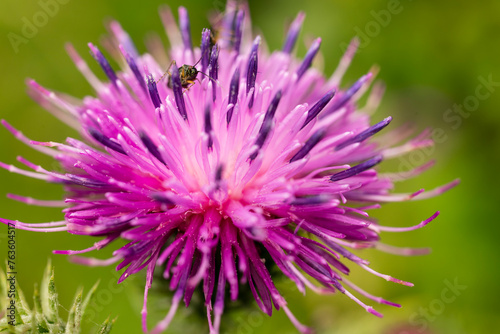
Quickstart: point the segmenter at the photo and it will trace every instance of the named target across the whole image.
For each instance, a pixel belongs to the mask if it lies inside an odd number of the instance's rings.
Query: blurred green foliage
[[[344,296],[317,296],[309,291],[305,299],[286,283],[281,284],[291,308],[300,320],[317,328],[319,333],[343,334],[404,333],[405,327],[414,322],[418,333],[451,333],[456,334],[489,333],[500,325],[498,304],[499,294],[498,238],[500,230],[494,208],[498,205],[500,141],[500,85],[492,86],[489,97],[473,99],[487,92],[481,80],[490,78],[493,82],[500,82],[500,2],[496,0],[477,2],[461,0],[409,0],[323,1],[259,0],[250,2],[254,30],[264,36],[271,50],[281,47],[286,27],[300,9],[308,14],[300,37],[306,41],[317,36],[322,36],[322,58],[326,75],[332,73],[342,53],[343,47],[355,34],[361,34],[362,46],[345,78],[345,87],[376,64],[382,69],[378,77],[387,84],[386,94],[373,122],[389,115],[395,116],[393,127],[409,122],[416,123],[418,128],[438,129],[441,139],[434,149],[384,164],[387,170],[398,170],[422,158],[438,160],[436,166],[420,177],[396,186],[398,191],[413,191],[422,188],[430,189],[460,177],[461,185],[440,197],[424,201],[390,204],[373,214],[384,224],[394,226],[414,225],[439,209],[442,216],[424,229],[403,234],[383,234],[383,241],[399,246],[432,247],[432,255],[413,258],[398,257],[371,250],[360,254],[373,261],[373,269],[416,283],[414,288],[408,288],[389,283],[354,269],[352,280],[373,293],[403,304],[403,309],[395,309],[382,305],[373,305],[386,316],[382,320],[368,314]],[[20,129],[31,138],[44,141],[61,141],[76,134],[44,111],[25,95],[25,78],[34,78],[44,86],[80,97],[93,93],[66,55],[63,45],[70,40],[80,53],[90,59],[85,47],[88,42],[98,43],[105,32],[103,21],[111,17],[117,19],[133,38],[140,51],[146,51],[143,42],[147,32],[163,32],[157,10],[162,1],[132,1],[62,0],[57,12],[15,51],[8,37],[9,33],[22,34],[23,20],[31,20],[42,8],[39,1],[3,0],[0,5],[0,67],[1,117]],[[114,328],[117,333],[139,333],[144,276],[133,277],[120,286],[116,286],[117,275],[112,267],[90,268],[68,263],[65,256],[52,256],[58,275],[58,288],[62,305],[68,305],[73,291],[82,284],[88,289],[97,279],[101,280],[94,307],[95,319],[85,324],[90,332],[110,314],[119,315]],[[38,280],[53,249],[84,249],[97,240],[60,233],[43,234],[18,231],[17,238],[18,279],[21,286],[30,287]],[[63,219],[60,210],[31,207],[6,199],[4,195],[9,192],[46,199],[59,199],[62,193],[60,187],[1,171],[0,216],[28,222],[42,222]],[[277,312],[271,319],[253,311],[237,313],[226,321],[234,322],[234,329],[227,333],[296,333],[283,312]],[[35,152],[14,139],[5,129],[0,129],[0,161],[13,164],[18,154],[49,168],[57,168],[50,159]],[[176,1],[167,2],[173,10],[182,4],[189,9],[195,42],[199,42],[199,31],[208,25],[207,14],[220,6],[221,1]],[[0,234],[0,264],[6,257],[5,226]],[[171,332],[183,327],[181,318],[190,314],[181,310]],[[459,114],[448,109],[464,103],[472,110]],[[445,289],[456,281],[463,289],[454,294]],[[154,314],[161,316],[169,305],[166,301]],[[110,255],[110,249],[93,256],[104,258]],[[297,51],[303,57],[306,48],[302,42]],[[30,297],[33,291],[26,289],[25,294]]]

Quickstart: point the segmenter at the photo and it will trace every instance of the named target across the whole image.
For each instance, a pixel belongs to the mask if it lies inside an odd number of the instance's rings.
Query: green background
[[[436,166],[420,177],[397,185],[396,191],[413,191],[422,188],[431,189],[459,177],[462,182],[458,187],[440,197],[422,201],[390,204],[374,214],[383,224],[393,226],[410,226],[441,210],[440,217],[424,229],[413,232],[381,235],[385,242],[400,246],[431,247],[433,251],[429,256],[405,258],[370,250],[360,253],[371,261],[374,269],[414,283],[416,287],[410,288],[388,282],[354,269],[352,280],[372,293],[402,304],[402,310],[382,305],[373,305],[386,316],[381,320],[369,314],[343,295],[317,296],[310,290],[304,298],[288,285],[280,283],[292,310],[303,323],[316,327],[319,333],[405,333],[404,327],[415,321],[418,326],[408,333],[492,333],[499,328],[499,272],[498,167],[500,152],[499,126],[500,86],[493,87],[490,97],[481,100],[466,117],[459,117],[447,122],[443,117],[454,104],[472,102],[483,77],[500,83],[500,1],[481,1],[481,5],[466,0],[418,1],[401,0],[397,6],[399,10],[383,26],[375,20],[376,13],[387,9],[393,1],[280,1],[251,1],[250,6],[254,28],[264,36],[271,49],[281,47],[286,26],[301,9],[307,14],[300,41],[322,36],[321,50],[326,75],[333,72],[342,53],[342,46],[360,31],[370,35],[357,55],[344,80],[345,87],[376,64],[382,67],[378,77],[387,84],[387,92],[373,122],[391,114],[395,118],[392,127],[413,121],[420,128],[441,129],[443,140],[432,149],[404,159],[416,161],[423,157],[437,160]],[[105,32],[103,22],[110,17],[117,19],[130,34],[141,52],[145,52],[143,36],[152,31],[164,34],[156,11],[161,1],[124,1],[70,0],[25,44],[21,44],[16,53],[7,37],[9,32],[20,34],[24,18],[31,19],[41,8],[38,1],[1,0],[0,9],[0,115],[33,139],[44,141],[60,141],[75,134],[26,96],[24,80],[28,77],[34,78],[44,86],[80,97],[93,93],[63,50],[64,42],[71,41],[88,62],[93,62],[85,47],[88,42],[98,43]],[[140,333],[140,312],[144,276],[138,276],[123,287],[115,287],[116,276],[112,267],[90,268],[68,263],[66,256],[51,255],[52,249],[79,249],[88,247],[96,240],[62,233],[38,233],[18,231],[17,238],[18,281],[30,296],[35,282],[39,281],[48,257],[53,258],[61,303],[68,306],[76,288],[81,285],[89,288],[98,278],[102,281],[94,308],[97,312],[93,320],[100,323],[109,315],[118,316],[115,333]],[[62,217],[60,210],[31,207],[7,199],[3,196],[8,192],[45,199],[57,199],[62,195],[61,188],[0,170],[0,216],[27,222],[57,221]],[[253,309],[238,311],[226,320],[226,333],[296,333],[283,312],[276,312],[272,318],[265,317]],[[21,155],[48,168],[56,168],[52,161],[15,140],[5,129],[0,129],[0,161],[19,165],[14,158]],[[219,1],[168,1],[174,11],[181,3],[189,9],[195,42],[199,43],[199,31],[208,24],[207,13],[221,5]],[[198,333],[188,312],[180,311],[169,333]],[[0,262],[4,261],[6,253],[5,236],[6,228],[2,226],[0,236]],[[160,317],[167,311],[168,299],[163,297],[152,315]],[[464,288],[455,295],[447,292],[447,282],[455,281]],[[384,170],[399,170],[404,161],[397,159],[384,165]],[[298,54],[301,58],[305,52],[304,42],[299,42]],[[91,254],[104,259],[110,251]],[[92,332],[92,323],[86,323],[86,329]]]

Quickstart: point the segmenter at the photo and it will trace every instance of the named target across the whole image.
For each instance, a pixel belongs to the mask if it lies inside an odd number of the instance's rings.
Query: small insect
[[[181,85],[183,88],[188,89],[195,84],[195,81],[199,81],[197,78],[198,73],[200,73],[212,80],[216,81],[210,77],[206,74],[202,72],[197,70],[196,65],[200,62],[201,58],[193,65],[189,65],[185,64],[178,68],[179,78],[180,76]],[[168,75],[167,87],[171,89],[173,88],[172,78],[170,69],[172,65],[176,63],[174,59],[170,64],[167,70],[163,76],[158,80],[158,82]]]

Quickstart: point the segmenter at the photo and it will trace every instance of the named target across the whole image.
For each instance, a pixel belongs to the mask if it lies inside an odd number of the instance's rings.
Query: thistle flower
[[[33,224],[2,219],[3,223],[14,223],[18,229],[48,232],[62,231],[104,238],[85,250],[54,251],[59,254],[75,255],[103,248],[119,238],[130,241],[114,252],[112,258],[104,260],[74,256],[73,261],[89,265],[107,265],[118,262],[117,270],[125,269],[119,282],[144,269],[147,273],[143,311],[143,330],[147,331],[147,298],[157,266],[174,292],[170,312],[150,333],[160,333],[167,328],[182,300],[188,306],[197,286],[204,295],[210,332],[218,334],[223,310],[228,300],[238,300],[239,290],[249,288],[261,310],[270,316],[274,308],[283,310],[301,333],[311,332],[296,319],[273,282],[269,268],[274,265],[304,293],[306,287],[319,293],[342,292],[375,316],[382,315],[356,297],[351,291],[377,302],[395,306],[399,305],[371,295],[347,280],[348,262],[386,280],[408,285],[412,284],[379,273],[369,267],[367,261],[353,254],[351,249],[371,247],[404,255],[422,254],[424,250],[392,247],[379,242],[380,231],[402,232],[420,228],[435,218],[438,212],[415,226],[402,228],[384,227],[369,217],[368,212],[385,202],[427,198],[441,193],[455,185],[456,181],[428,192],[418,191],[411,194],[390,194],[394,181],[415,176],[433,165],[429,163],[410,172],[381,175],[374,168],[382,161],[431,144],[428,131],[408,140],[405,131],[393,131],[378,145],[370,138],[390,124],[391,117],[372,123],[370,115],[377,105],[382,93],[381,86],[375,86],[364,108],[359,109],[357,101],[373,82],[374,74],[369,72],[345,90],[340,88],[340,82],[359,43],[354,39],[333,75],[327,79],[311,65],[320,48],[321,39],[314,40],[303,59],[295,59],[293,52],[304,17],[300,12],[289,28],[282,50],[266,53],[261,36],[252,37],[247,6],[229,1],[225,16],[213,24],[217,31],[203,30],[200,47],[193,47],[187,10],[179,8],[179,30],[168,7],[163,7],[160,12],[171,46],[168,56],[172,62],[166,74],[168,60],[161,65],[154,59],[165,59],[161,46],[152,47],[151,54],[139,55],[131,40],[116,21],[110,24],[111,37],[106,45],[122,68],[116,72],[97,46],[89,44],[90,52],[106,74],[108,82],[98,80],[71,45],[66,48],[77,67],[95,90],[97,96],[76,100],[44,88],[34,81],[28,81],[31,96],[44,107],[81,133],[85,141],[69,138],[64,143],[31,141],[4,120],[3,125],[22,141],[59,161],[65,172],[49,171],[23,158],[18,160],[35,171],[27,171],[5,164],[0,165],[13,172],[63,185],[67,194],[62,202],[38,200],[14,195],[9,197],[30,204],[66,207],[64,221]],[[391,145],[404,140],[398,147]]]

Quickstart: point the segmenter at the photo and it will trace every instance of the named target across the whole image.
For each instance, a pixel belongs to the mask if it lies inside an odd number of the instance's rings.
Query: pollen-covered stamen
[[[98,48],[91,43],[88,44],[91,54],[99,64],[111,82],[115,85],[118,78],[116,74],[112,68],[107,60]]]
[[[146,86],[145,84],[143,75],[141,74],[136,62],[132,55],[128,52],[126,51],[122,45],[119,46],[121,52],[135,77],[138,82],[140,87],[145,91],[146,91]]]
[[[236,19],[235,21],[233,34],[234,38],[234,42],[233,46],[235,51],[239,54],[242,35],[242,31],[243,27],[244,17],[245,14],[243,10],[239,10],[237,13]]]
[[[374,135],[383,129],[392,121],[392,117],[387,117],[382,121],[376,124],[361,132],[355,136],[346,140],[335,147],[335,151],[341,150],[342,149],[354,143],[356,143],[361,142]]]
[[[292,52],[295,45],[302,26],[305,16],[304,12],[299,12],[297,16],[291,24],[286,37],[284,44],[282,48],[282,51],[286,53],[290,53]]]
[[[291,163],[297,160],[301,159],[306,156],[317,143],[323,139],[326,134],[326,129],[319,129],[307,140],[299,151],[290,159],[290,163]]]
[[[208,104],[205,108],[204,117],[204,131],[208,136],[208,142],[207,144],[209,149],[211,149],[213,144],[212,132],[211,115],[211,109],[209,105]]]
[[[368,74],[363,76],[357,81],[349,88],[337,99],[335,100],[333,104],[326,112],[322,114],[322,118],[323,117],[343,107],[361,88],[372,76],[372,75],[373,74],[369,73]]]
[[[155,108],[160,108],[161,104],[161,99],[158,92],[156,83],[152,75],[148,75],[147,79],[147,83],[149,94],[151,98],[151,100]]]
[[[201,51],[201,61],[200,61],[202,68],[201,72],[206,73],[207,69],[209,65],[210,57],[210,45],[211,33],[210,29],[209,29],[204,28],[202,32],[201,45],[200,49]]]
[[[104,135],[103,133],[92,127],[89,127],[88,130],[89,134],[97,141],[103,145],[117,152],[124,154],[126,154],[121,145],[113,141],[109,138]]]
[[[255,89],[255,84],[257,75],[258,65],[258,47],[260,43],[260,36],[256,36],[258,37],[254,41],[249,58],[247,68],[247,78],[246,83],[247,87],[246,92],[249,93],[251,89]],[[251,108],[253,107],[254,98],[255,92],[253,92],[249,99],[248,107]]]
[[[191,38],[190,23],[189,16],[187,11],[185,7],[179,7],[178,11],[179,15],[179,25],[183,42],[185,49],[192,50],[193,47]]]
[[[319,50],[321,43],[321,38],[317,38],[312,44],[308,51],[307,52],[300,66],[297,70],[296,75],[297,73],[297,77],[299,80],[302,76],[311,65],[313,60],[315,56]]]
[[[180,114],[184,119],[185,120],[187,120],[187,113],[184,99],[183,94],[181,82],[178,68],[175,61],[172,64],[171,76],[172,80],[172,88],[174,95],[175,100],[178,110]]]
[[[164,164],[166,164],[157,147],[153,142],[149,136],[143,131],[139,131],[139,136],[142,142],[149,152],[157,159]]]
[[[265,141],[271,130],[273,122],[273,119],[279,103],[282,96],[282,92],[278,91],[271,102],[265,115],[263,122],[259,131],[258,136],[254,144],[259,148],[248,157],[252,161],[257,157],[259,149],[264,145]]]
[[[381,162],[383,158],[380,154],[368,160],[353,167],[349,168],[345,170],[332,175],[330,178],[330,181],[337,181],[354,176],[358,174],[371,168]]]
[[[212,46],[212,50],[210,58],[210,66],[209,75],[213,80],[214,82],[212,83],[213,101],[215,102],[216,98],[217,86],[216,88],[215,82],[217,81],[218,77],[218,64],[219,50],[217,45]]]
[[[226,117],[228,126],[231,120],[234,108],[238,98],[239,89],[240,75],[240,70],[238,66],[235,71],[231,80],[230,85],[230,89],[229,93],[228,104],[232,104],[232,105],[227,112]]]

